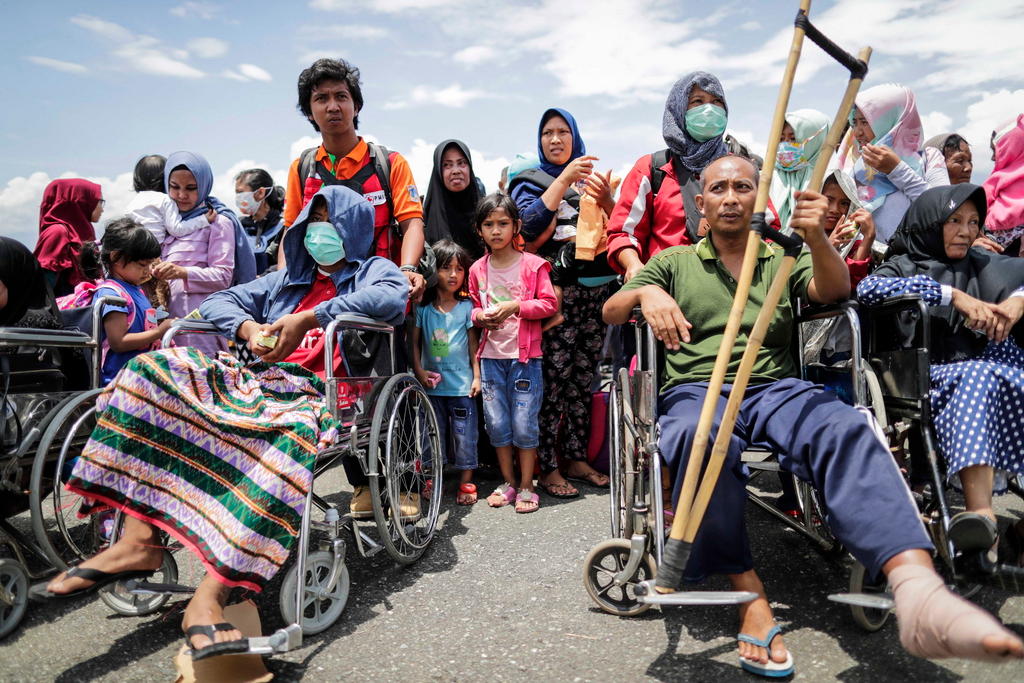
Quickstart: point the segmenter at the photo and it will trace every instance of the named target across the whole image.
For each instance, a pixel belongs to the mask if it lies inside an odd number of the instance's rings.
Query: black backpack
[[[367,143],[371,161],[352,177],[347,179],[340,179],[320,162],[316,160],[317,147],[308,148],[300,154],[298,171],[300,186],[304,192],[306,180],[315,174],[324,185],[341,185],[362,194],[363,183],[372,175],[376,174],[386,198],[389,214],[389,227],[397,232],[399,227],[394,215],[394,207],[392,191],[390,184],[390,152],[386,147],[373,143]],[[375,243],[379,235],[375,235]]]
[[[651,164],[650,173],[652,193],[652,203],[657,196],[666,175],[663,167],[671,160],[674,172],[678,180],[686,219],[686,230],[692,243],[696,244],[700,238],[698,234],[701,214],[697,206],[695,198],[700,193],[699,176],[683,166],[677,156],[670,153],[667,148],[651,154]]]

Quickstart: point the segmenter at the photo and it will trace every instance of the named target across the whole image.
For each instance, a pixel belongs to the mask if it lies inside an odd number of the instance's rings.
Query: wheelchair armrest
[[[795,319],[798,324],[814,320],[822,320],[845,315],[847,311],[858,311],[858,303],[852,299],[835,304],[819,305],[814,305],[808,306],[801,310]]]
[[[0,328],[0,348],[7,348],[23,346],[57,347],[74,348],[93,348],[96,344],[90,335],[76,330],[24,328],[11,328]]]
[[[393,333],[396,327],[384,321],[357,314],[346,313],[336,316],[329,324],[325,332],[328,336],[333,336],[338,329],[358,329],[383,333]]]
[[[173,322],[170,327],[161,339],[161,343],[165,348],[170,346],[174,338],[179,335],[196,333],[201,334],[222,334],[221,330],[212,323],[206,320],[198,319],[182,318]]]
[[[919,294],[913,293],[909,293],[887,298],[879,303],[869,305],[861,302],[861,308],[871,317],[880,313],[889,313],[915,307],[920,309],[927,314],[927,305],[922,300]]]

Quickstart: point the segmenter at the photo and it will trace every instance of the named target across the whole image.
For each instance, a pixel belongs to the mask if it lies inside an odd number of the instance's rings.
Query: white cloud
[[[456,83],[441,89],[426,86],[414,86],[407,99],[394,100],[384,104],[384,109],[389,110],[403,109],[416,105],[436,105],[455,108],[463,108],[469,101],[496,96],[485,91],[476,89],[464,89],[460,84]]]
[[[740,24],[738,28],[745,31],[752,31],[762,29],[762,24],[758,21],[752,20]]]
[[[952,132],[953,128],[953,119],[949,116],[942,112],[936,111],[921,116],[924,136],[925,141],[934,136],[947,132]]]
[[[439,142],[430,143],[418,138],[414,140],[412,149],[403,154],[408,162],[421,194],[426,193],[432,171],[434,150]],[[470,148],[474,172],[484,183],[488,192],[496,191],[502,169],[509,164],[509,160],[503,156],[488,158],[483,152]]]
[[[992,131],[1007,120],[1024,112],[1024,89],[1013,90],[1002,89],[995,92],[982,92],[979,99],[967,107],[965,124],[958,127],[957,132],[971,144],[975,168],[973,176],[977,182],[988,176],[992,169],[990,141]]]
[[[228,52],[229,46],[227,42],[217,38],[207,37],[200,37],[189,41],[186,45],[189,50],[202,58],[214,58],[222,56]]]
[[[481,63],[494,60],[499,54],[497,50],[491,46],[481,45],[475,45],[463,49],[455,53],[453,56],[454,61],[467,65],[474,66]]]
[[[240,64],[238,67],[238,71],[243,75],[253,80],[263,81],[268,82],[272,80],[271,74],[261,67],[251,64]]]
[[[78,15],[70,19],[71,22],[110,42],[112,47],[110,54],[118,61],[121,67],[149,74],[195,79],[205,76],[203,72],[182,61],[187,56],[186,52],[165,46],[160,40],[147,35],[137,34],[118,24],[87,15]]]
[[[188,1],[169,9],[169,13],[178,17],[185,18],[191,16],[206,20],[212,19],[216,14],[220,12],[220,7],[211,3]]]
[[[27,56],[25,59],[38,65],[46,67],[63,72],[80,74],[89,71],[86,67],[77,63],[65,61],[39,56]]]
[[[389,35],[390,31],[382,27],[363,24],[327,24],[325,25],[304,25],[298,29],[298,36],[304,40],[374,40],[383,38]]]
[[[250,80],[240,73],[231,69],[226,69],[220,73],[222,76],[229,79],[243,82],[247,82]]]
[[[363,9],[383,13],[397,13],[412,10],[429,10],[449,6],[467,4],[467,0],[311,0],[309,6],[315,9],[329,11],[350,11],[354,9]]]

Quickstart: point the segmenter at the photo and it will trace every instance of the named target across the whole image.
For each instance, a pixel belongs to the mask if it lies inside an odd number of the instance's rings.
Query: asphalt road
[[[366,560],[350,552],[352,587],[348,606],[337,624],[297,650],[267,661],[277,680],[456,681],[496,680],[623,681],[713,681],[756,680],[739,669],[735,652],[736,615],[733,607],[671,608],[624,620],[596,610],[582,586],[582,560],[591,547],[608,536],[606,491],[584,488],[583,499],[556,502],[546,496],[538,513],[517,516],[510,508],[490,509],[482,502],[472,508],[449,506],[443,516],[443,526],[427,554],[412,567],[400,568],[382,554]],[[751,508],[748,513],[756,560],[796,661],[797,680],[889,681],[1024,681],[1024,665],[990,665],[957,661],[938,663],[913,658],[901,651],[893,619],[880,633],[864,634],[853,622],[846,607],[825,600],[829,593],[845,589],[848,568],[844,562],[823,560],[806,542]],[[20,629],[0,643],[0,679],[7,681],[171,681],[176,675],[172,660],[181,643],[178,612],[172,610],[144,618],[114,616],[98,599],[72,605],[32,605]],[[985,588],[975,599],[1019,633],[1024,634],[1024,598]],[[259,601],[265,628],[279,626],[276,592],[272,590]],[[1024,503],[1008,496],[998,500],[1002,515],[1024,515]],[[195,566],[186,566],[185,576],[198,574]]]

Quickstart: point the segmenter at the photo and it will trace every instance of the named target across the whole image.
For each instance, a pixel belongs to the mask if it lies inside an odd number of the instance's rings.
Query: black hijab
[[[35,327],[51,328],[57,326],[56,308],[42,270],[37,260],[28,248],[12,238],[0,237],[0,279],[7,288],[8,298],[6,306],[0,310],[0,326]]]
[[[472,165],[472,160],[468,146],[459,140],[450,139],[442,142],[436,147],[434,154],[434,163],[424,205],[425,221],[425,235],[427,243],[433,244],[442,239],[451,239],[468,251],[474,261],[483,255],[483,246],[477,235],[473,222],[476,205],[480,198],[479,184]],[[445,187],[442,176],[442,158],[446,150],[452,146],[457,146],[466,159],[469,166],[469,181],[466,189],[458,192],[452,192]]]
[[[891,240],[885,262],[872,273],[884,277],[911,277],[915,275],[925,275],[988,303],[1000,303],[1024,284],[1024,260],[993,253],[973,246],[962,259],[952,260],[946,255],[943,237],[943,227],[947,219],[969,198],[979,211],[980,224],[984,225],[987,203],[983,188],[967,183],[930,188],[911,204]],[[931,338],[933,362],[951,362],[964,360],[978,355],[988,342],[983,334],[965,328],[963,316],[951,305],[930,307],[932,323]],[[1014,330],[1014,336],[1020,341],[1024,331],[1019,324]]]

